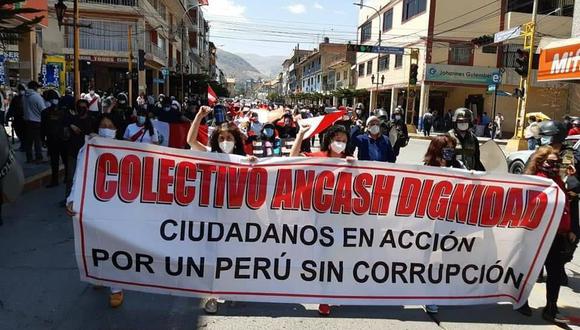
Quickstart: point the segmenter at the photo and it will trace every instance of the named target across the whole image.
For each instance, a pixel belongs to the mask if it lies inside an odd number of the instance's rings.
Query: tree
[[[30,31],[35,25],[41,22],[44,16],[37,16],[30,20],[22,22],[15,26],[12,21],[17,15],[28,14],[33,14],[41,12],[41,10],[33,8],[23,8],[17,5],[25,1],[26,0],[0,0],[0,38],[4,39],[5,36],[20,34]]]

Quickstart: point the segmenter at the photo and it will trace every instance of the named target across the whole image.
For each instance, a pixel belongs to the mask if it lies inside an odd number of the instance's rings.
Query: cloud
[[[247,17],[245,16],[246,8],[245,6],[236,4],[234,0],[211,0],[208,6],[203,7],[209,19],[225,20],[223,19],[238,21],[247,21]],[[227,18],[224,17],[227,16]]]
[[[314,2],[313,7],[314,5],[314,8],[321,10],[325,8],[319,3],[318,2]]]
[[[300,3],[296,4],[290,5],[286,7],[291,13],[296,14],[300,14],[305,12],[306,11],[306,7],[302,4],[298,4]]]

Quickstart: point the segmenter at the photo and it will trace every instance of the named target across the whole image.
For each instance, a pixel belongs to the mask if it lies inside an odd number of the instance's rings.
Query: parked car
[[[525,168],[525,164],[526,164],[529,158],[535,151],[529,150],[525,150],[521,151],[514,152],[509,154],[506,158],[507,163],[509,172],[515,174],[522,174]],[[574,145],[574,149],[577,150],[580,145],[580,135],[575,135],[566,137],[566,141],[568,141]]]

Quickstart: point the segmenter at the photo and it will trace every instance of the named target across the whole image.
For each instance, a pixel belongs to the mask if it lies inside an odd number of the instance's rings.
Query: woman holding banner
[[[546,275],[546,305],[541,316],[548,321],[557,324],[562,324],[569,323],[569,320],[560,314],[557,305],[558,298],[560,289],[565,273],[564,265],[572,259],[578,233],[574,233],[570,212],[570,204],[567,197],[566,205],[560,221],[557,233],[551,246],[545,261]],[[524,174],[535,175],[553,180],[562,190],[566,191],[564,183],[559,174],[561,160],[557,152],[551,146],[542,146],[533,154]],[[520,313],[531,316],[531,310],[527,303],[520,309]]]
[[[466,167],[459,161],[455,158],[456,140],[446,133],[445,135],[437,136],[431,140],[430,144],[424,158],[424,165],[430,166],[466,169]],[[426,305],[425,308],[426,312],[430,314],[434,314],[438,313],[438,305]]]
[[[104,138],[115,139],[117,129],[111,117],[107,114],[103,114],[100,119],[98,125],[98,136]],[[124,298],[124,294],[122,290],[114,287],[110,287],[109,304],[111,308],[116,308],[122,305]],[[67,215],[72,217],[78,214],[74,210],[74,198],[75,194],[74,187],[74,183],[73,183],[70,195],[67,197],[67,201],[66,211]],[[82,159],[84,154],[84,147],[79,154],[77,159]],[[78,164],[83,163],[78,161],[77,161]]]
[[[235,124],[226,122],[219,125],[213,132],[209,140],[209,148],[198,141],[199,128],[203,119],[213,110],[207,106],[202,106],[193,121],[188,132],[187,141],[192,150],[201,151],[206,151],[229,154],[233,154],[241,156],[246,156],[244,149],[244,140],[241,132]],[[217,298],[211,298],[207,299],[204,305],[204,311],[209,314],[215,314],[218,310],[218,303]],[[253,162],[257,161],[257,157],[249,156],[248,161]]]
[[[304,153],[300,153],[301,146],[306,133],[310,128],[309,124],[304,126],[301,126],[294,143],[290,152],[290,157],[302,156],[309,157],[340,158],[344,158],[350,162],[354,161],[355,159],[347,155],[346,151],[346,147],[349,141],[349,135],[347,129],[341,125],[334,125],[329,128],[324,135],[319,152]],[[319,314],[323,316],[329,316],[331,312],[330,305],[326,304],[320,304],[318,308]]]

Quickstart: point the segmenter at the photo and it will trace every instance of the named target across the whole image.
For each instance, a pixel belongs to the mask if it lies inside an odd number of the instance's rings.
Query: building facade
[[[167,0],[79,0],[80,22],[91,26],[80,30],[80,55],[81,87],[82,91],[93,89],[114,93],[128,90],[129,79],[129,58],[131,57],[132,69],[137,79],[133,79],[133,98],[141,91],[155,95],[162,93],[180,96],[188,93],[183,82],[188,75],[199,73],[209,73],[209,50],[207,37],[208,27],[201,10],[198,10],[196,1]],[[43,48],[45,56],[62,57],[65,63],[65,82],[68,87],[73,85],[72,63],[73,45],[73,29],[69,27],[58,28],[54,7],[56,1],[49,0],[49,24],[45,34]],[[68,9],[67,21],[71,20],[72,7]]]
[[[500,44],[477,47],[472,44],[471,39],[516,27],[531,20],[531,1],[503,0],[484,6],[477,2],[462,2],[460,6],[454,0],[369,0],[362,3],[375,9],[362,7],[359,12],[358,43],[365,45],[377,45],[380,30],[382,46],[403,47],[404,55],[381,55],[366,53],[358,53],[356,62],[357,88],[369,90],[369,109],[381,107],[392,110],[397,106],[409,108],[407,121],[417,124],[423,113],[429,109],[441,113],[461,107],[468,107],[479,117],[485,112],[492,116],[494,105],[494,96],[487,92],[495,73],[504,71],[499,89],[512,93],[519,83],[519,75],[514,71],[516,50],[522,47],[523,38],[516,38]],[[541,111],[557,118],[566,107],[566,89],[562,84],[537,83],[534,77],[527,111]],[[562,38],[569,37],[572,21],[570,8],[574,1],[550,1],[543,1],[541,13],[547,14],[559,6],[565,8],[555,14],[564,16],[538,15],[538,31]],[[502,112],[505,118],[505,130],[513,132],[515,125],[517,97],[500,96],[495,103],[496,112]],[[406,93],[409,81],[411,47],[419,50],[417,92],[408,99]],[[535,69],[531,77],[536,75]]]

